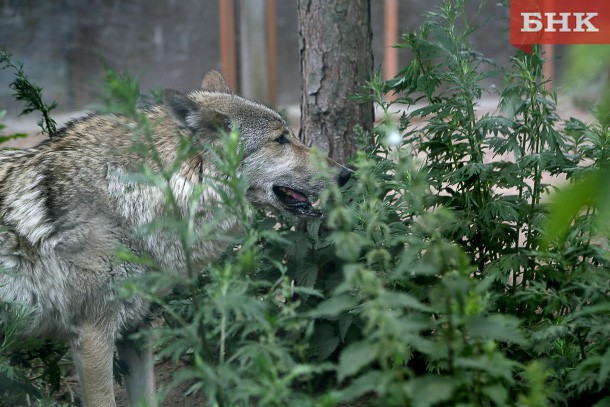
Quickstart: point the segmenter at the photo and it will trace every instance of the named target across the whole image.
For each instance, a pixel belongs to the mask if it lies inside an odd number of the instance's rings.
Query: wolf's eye
[[[290,143],[290,142],[286,136],[284,135],[286,134],[282,134],[274,140],[276,142],[280,144],[286,144]]]

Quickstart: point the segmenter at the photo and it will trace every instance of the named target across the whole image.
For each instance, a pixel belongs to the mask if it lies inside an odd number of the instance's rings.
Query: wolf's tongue
[[[286,191],[288,195],[289,195],[294,199],[298,201],[304,202],[308,201],[307,197],[306,197],[302,194],[298,192],[293,190],[287,189]]]

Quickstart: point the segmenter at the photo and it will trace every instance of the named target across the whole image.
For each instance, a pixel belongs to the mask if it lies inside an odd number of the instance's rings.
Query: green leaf
[[[377,354],[376,346],[366,341],[353,343],[343,350],[340,356],[338,369],[337,370],[338,380],[341,381],[348,377],[352,376],[357,373],[363,368],[372,362],[376,358]]]
[[[431,308],[426,305],[422,303],[416,298],[410,294],[398,292],[384,292],[381,297],[382,300],[392,308],[405,308],[412,309],[424,312],[434,312]]]
[[[340,342],[340,340],[335,331],[335,328],[330,323],[322,323],[316,326],[314,335],[311,341],[312,346],[316,352],[318,361],[326,360],[337,348]]]
[[[296,281],[299,286],[309,287],[313,287],[317,279],[318,273],[318,267],[314,264],[306,262],[299,262],[296,267],[295,277]]]
[[[505,382],[512,383],[513,381],[512,374],[513,376],[513,369],[515,364],[498,353],[496,353],[489,356],[480,356],[468,358],[456,358],[455,365],[460,371],[475,370],[486,373],[488,375],[494,378],[502,378]]]
[[[354,316],[353,315],[348,313],[349,314],[343,314],[339,316],[339,329],[340,337],[341,341],[345,341],[347,332],[352,325],[354,320]]]
[[[508,398],[508,393],[507,389],[503,386],[499,384],[488,385],[483,387],[482,392],[490,398],[496,405],[501,406],[505,405]]]
[[[610,371],[610,348],[609,346],[605,353],[601,358],[599,375],[598,376],[598,383],[600,388],[604,386],[608,378]]]
[[[599,200],[604,191],[610,190],[608,186],[610,178],[610,171],[594,171],[589,173],[579,180],[558,192],[553,199],[549,208],[550,215],[545,225],[542,241],[544,247],[548,247],[551,242],[563,239],[569,226],[581,209],[588,205],[599,206],[605,216],[606,211],[610,212],[610,203]]]
[[[426,375],[409,381],[404,386],[411,398],[413,407],[430,407],[438,403],[449,400],[451,398],[455,385],[455,381],[451,378],[438,376]]]
[[[28,137],[28,135],[27,134],[19,133],[15,133],[17,134],[13,134],[6,136],[0,136],[0,143],[3,143],[13,139],[24,138]]]
[[[372,244],[370,240],[359,234],[354,232],[334,232],[331,236],[331,240],[335,243],[337,257],[349,261],[354,261],[358,259],[363,248]]]
[[[467,323],[468,332],[473,335],[483,338],[496,340],[502,342],[513,343],[523,345],[527,343],[526,339],[518,328],[519,320],[513,317],[506,315],[495,314],[485,317],[477,318]]]
[[[386,375],[382,372],[377,370],[371,370],[358,377],[347,387],[336,392],[334,395],[338,400],[346,402],[359,399],[361,397],[367,394],[376,392],[379,388],[380,383]]]
[[[602,303],[584,307],[582,309],[574,311],[570,316],[570,320],[577,320],[580,318],[593,315],[610,315],[610,302],[604,302]]]
[[[342,295],[332,297],[327,300],[322,302],[313,310],[309,311],[308,315],[314,317],[335,317],[344,312],[348,310],[352,309],[357,306],[357,302],[353,297],[349,295],[344,294]]]

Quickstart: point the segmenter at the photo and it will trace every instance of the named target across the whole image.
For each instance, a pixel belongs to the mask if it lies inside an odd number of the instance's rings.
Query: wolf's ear
[[[229,86],[225,80],[219,72],[215,70],[210,70],[204,77],[202,81],[201,87],[203,91],[222,93],[233,94]]]
[[[185,95],[173,89],[165,89],[163,92],[163,98],[164,104],[170,114],[180,129],[190,129],[191,131],[195,130],[198,113],[197,105]]]
[[[199,131],[210,130],[214,131],[219,129],[230,131],[231,124],[229,118],[224,114],[213,109],[200,109],[198,105],[187,96],[173,89],[165,89],[163,92],[163,101],[168,111],[180,129],[184,129],[189,130],[193,134]]]

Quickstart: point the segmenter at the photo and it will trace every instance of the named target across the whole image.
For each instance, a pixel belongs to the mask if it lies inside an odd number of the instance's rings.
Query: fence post
[[[385,29],[384,36],[384,79],[388,80],[396,76],[398,72],[399,61],[398,60],[398,49],[393,47],[396,43],[398,39],[398,0],[384,0],[384,25]],[[389,100],[394,100],[397,96],[393,94],[387,94],[386,97]]]
[[[264,103],[271,104],[271,99],[269,89],[269,68],[267,30],[267,0],[242,0],[240,3],[240,72],[241,94],[245,97]]]
[[[236,31],[235,0],[219,0],[220,40],[221,71],[226,81],[234,92],[239,92],[237,52]]]

